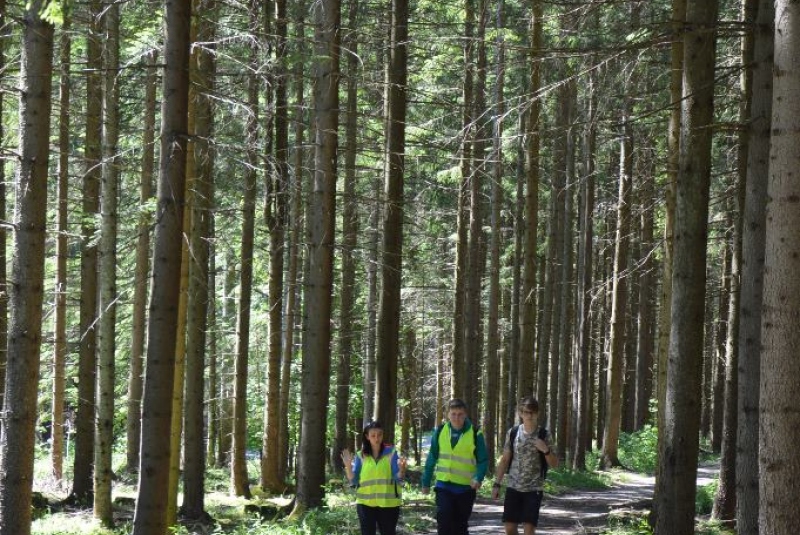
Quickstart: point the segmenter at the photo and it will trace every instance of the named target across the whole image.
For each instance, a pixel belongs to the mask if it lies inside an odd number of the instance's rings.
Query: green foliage
[[[653,532],[648,522],[647,517],[648,513],[645,511],[625,511],[625,512],[610,513],[607,527],[602,531],[602,535],[652,535]]]
[[[629,469],[638,472],[650,474],[654,474],[658,461],[657,457],[658,451],[658,438],[657,429],[651,425],[646,425],[642,430],[631,433],[621,433],[619,444],[619,458],[623,465]]]
[[[648,511],[620,511],[610,515],[607,527],[601,531],[601,535],[652,535],[653,532],[648,522]],[[695,535],[734,535],[735,531],[732,530],[715,521],[702,521],[697,524],[695,531]]]
[[[698,487],[695,501],[697,514],[704,515],[710,514],[712,510],[716,493],[718,488],[718,481],[716,480],[708,484]]]
[[[606,489],[611,487],[611,478],[608,474],[591,471],[578,471],[562,467],[548,470],[547,478],[545,482],[545,491],[550,494],[562,494],[571,490],[578,489]]]

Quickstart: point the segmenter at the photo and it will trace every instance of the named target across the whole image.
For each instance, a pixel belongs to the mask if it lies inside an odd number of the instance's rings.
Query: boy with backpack
[[[518,524],[522,523],[524,535],[534,535],[539,518],[539,514],[543,493],[544,480],[549,466],[557,466],[558,458],[552,451],[548,441],[549,437],[546,429],[537,425],[539,404],[537,400],[529,396],[521,399],[518,405],[518,410],[522,423],[508,430],[502,456],[497,466],[496,477],[492,492],[492,498],[498,499],[503,478],[508,475],[502,519],[506,535],[517,535]]]

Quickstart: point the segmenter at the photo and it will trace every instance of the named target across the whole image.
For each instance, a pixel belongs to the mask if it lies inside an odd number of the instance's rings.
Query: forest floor
[[[557,496],[545,495],[540,515],[540,522],[536,531],[536,535],[558,535],[597,534],[607,523],[609,513],[624,510],[642,511],[651,509],[655,481],[654,477],[625,471],[616,477],[617,482],[610,489],[596,490],[576,490]],[[470,521],[470,535],[498,535],[504,533],[501,521],[502,509],[502,499],[495,501],[489,499],[479,498],[475,505]],[[698,486],[709,484],[716,478],[718,467],[712,466],[702,467],[698,467]],[[435,528],[430,531],[419,532],[419,535],[435,532]]]

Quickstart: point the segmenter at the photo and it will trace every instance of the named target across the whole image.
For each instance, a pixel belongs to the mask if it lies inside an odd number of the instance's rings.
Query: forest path
[[[598,533],[599,528],[606,525],[608,515],[612,510],[624,508],[640,509],[650,509],[655,483],[655,477],[630,472],[626,472],[611,489],[595,490],[578,490],[557,496],[545,496],[540,515],[540,522],[536,531],[536,535],[572,535]],[[496,501],[480,499],[476,502],[470,522],[470,535],[500,535],[504,533],[501,521],[502,509],[502,499]],[[718,466],[698,467],[698,486],[706,485],[716,478]],[[424,533],[435,533],[435,529]]]

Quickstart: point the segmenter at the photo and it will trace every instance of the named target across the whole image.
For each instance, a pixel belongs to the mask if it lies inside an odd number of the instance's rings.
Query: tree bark
[[[190,0],[168,0],[165,5],[166,31],[161,134],[161,158],[153,258],[153,280],[151,290],[145,387],[142,417],[142,446],[136,509],[134,517],[133,535],[163,535],[167,529],[166,516],[170,454],[170,429],[172,417],[172,396],[178,316],[177,304],[180,278],[181,246],[186,165],[189,74],[187,67],[189,60],[191,7]]]
[[[622,413],[622,397],[623,365],[626,334],[626,318],[628,295],[628,276],[625,272],[628,266],[629,237],[631,212],[633,160],[633,134],[626,102],[622,117],[623,125],[622,141],[620,145],[620,167],[613,270],[608,358],[608,377],[606,389],[607,396],[601,465],[608,468],[621,465],[618,456],[619,441]]]
[[[358,117],[358,42],[355,31],[359,6],[358,0],[351,0],[348,9],[348,25],[350,29],[346,37],[346,47],[349,51],[347,65],[347,112],[345,122],[344,186],[342,208],[342,225],[340,315],[339,351],[336,376],[336,412],[334,430],[334,446],[331,452],[331,463],[336,473],[342,474],[344,469],[341,459],[341,452],[348,444],[348,431],[347,426],[350,419],[350,393],[352,377],[353,345],[356,334],[354,327],[354,310],[357,294],[355,279],[355,260],[354,255],[357,245],[358,221],[356,190],[356,172]]]
[[[383,260],[381,264],[381,276],[382,284],[378,318],[376,365],[376,398],[375,417],[383,423],[385,440],[391,443],[394,438],[394,430],[397,394],[397,371],[399,352],[400,312],[401,308],[400,293],[402,282],[403,222],[404,206],[405,140],[407,86],[408,30],[409,8],[408,0],[392,0],[391,43],[389,65],[389,90],[386,150],[388,163],[385,191],[386,199],[386,210],[383,225]]]
[[[758,458],[761,343],[762,338],[761,321],[762,316],[764,255],[767,191],[767,180],[770,162],[769,153],[773,90],[774,2],[769,0],[758,0],[751,20],[755,20],[752,66],[753,77],[750,115],[747,119],[748,131],[748,151],[742,229],[742,269],[739,320],[740,330],[738,340],[738,421],[736,444],[736,514],[737,528],[740,535],[759,535],[759,464],[753,461]]]
[[[770,164],[767,199],[762,321],[759,458],[760,484],[759,530],[764,535],[776,535],[792,532],[800,521],[800,510],[794,504],[800,469],[800,457],[794,455],[800,436],[800,414],[797,409],[797,394],[800,389],[800,360],[797,349],[800,342],[796,319],[800,313],[800,280],[797,276],[798,240],[797,230],[800,220],[797,205],[800,188],[797,171],[800,166],[800,155],[797,150],[800,127],[800,114],[792,97],[800,90],[800,72],[796,55],[799,49],[800,7],[795,1],[776,0],[775,5],[775,22],[771,143],[769,157]]]
[[[51,444],[51,467],[54,478],[59,481],[63,478],[66,361],[67,353],[67,297],[68,213],[70,124],[69,104],[70,96],[71,15],[69,7],[64,9],[60,40],[59,119],[58,142],[59,148],[58,159],[56,265],[55,296],[55,342],[53,359],[51,423],[52,427]]]
[[[495,29],[497,33],[496,43],[498,56],[496,69],[494,103],[492,112],[493,126],[491,161],[492,169],[490,213],[491,234],[489,248],[489,301],[487,311],[487,321],[486,386],[484,390],[485,401],[482,422],[486,439],[490,471],[494,469],[494,464],[496,457],[496,439],[500,420],[498,408],[499,396],[504,389],[505,384],[499,380],[500,361],[502,357],[500,351],[502,339],[499,322],[501,300],[500,273],[502,268],[500,252],[503,240],[502,231],[501,209],[504,203],[504,197],[502,188],[503,176],[502,148],[503,118],[505,111],[504,89],[505,65],[505,45],[503,35],[503,18],[504,0],[500,0],[497,5]]]
[[[207,356],[207,341],[209,302],[211,295],[208,283],[214,183],[215,154],[212,143],[215,123],[212,99],[215,88],[216,67],[214,45],[216,35],[212,19],[216,9],[216,0],[195,0],[195,13],[204,15],[194,17],[193,47],[190,68],[190,125],[192,140],[188,148],[187,180],[193,190],[192,195],[189,240],[190,251],[186,332],[184,412],[183,417],[183,499],[180,512],[185,519],[195,520],[204,519],[206,449],[204,444],[205,398],[204,379]]]
[[[454,292],[453,333],[453,345],[451,355],[451,398],[467,398],[468,351],[467,344],[469,281],[470,239],[469,235],[470,223],[469,201],[470,183],[474,172],[473,167],[474,91],[475,87],[474,42],[474,0],[464,0],[463,82],[462,91],[463,102],[461,130],[460,181],[457,202],[456,227],[457,235]]]
[[[663,471],[658,483],[658,515],[655,532],[659,535],[688,535],[694,533],[694,529],[699,420],[704,307],[710,173],[713,109],[717,2],[690,0],[687,5],[687,30],[684,40],[683,94],[681,120],[680,161],[676,194],[675,242],[673,272],[673,291],[671,307],[671,325],[665,413],[664,447],[660,461]]]
[[[726,359],[726,341],[728,337],[728,314],[730,306],[731,282],[732,247],[731,239],[733,222],[731,214],[730,203],[726,200],[726,229],[722,254],[721,281],[719,292],[717,318],[714,333],[713,347],[710,352],[713,356],[712,384],[713,394],[711,398],[712,406],[710,427],[711,439],[711,448],[714,453],[720,453],[721,449],[724,411],[725,397]]]
[[[104,5],[103,21],[105,30],[105,41],[103,49],[104,78],[103,83],[103,156],[101,194],[101,206],[100,275],[98,353],[97,417],[96,422],[94,486],[94,516],[106,527],[113,527],[112,486],[112,465],[115,394],[115,378],[117,279],[116,273],[117,259],[117,222],[119,178],[118,142],[119,134],[119,52],[120,16],[118,4],[111,2]]]
[[[289,181],[288,150],[289,142],[288,133],[289,119],[288,115],[287,78],[287,11],[286,0],[277,0],[275,17],[276,23],[276,69],[274,82],[275,100],[275,165],[272,175],[271,195],[267,202],[272,214],[268,219],[267,224],[270,235],[269,317],[270,325],[269,333],[267,398],[265,408],[261,471],[262,488],[275,492],[284,491],[284,485],[279,476],[279,453],[281,369],[283,345],[284,269],[286,227],[288,218],[288,186]]]
[[[8,300],[7,259],[7,233],[0,231],[0,411],[4,407],[7,354],[8,316]],[[6,179],[5,166],[0,166],[0,218],[7,221],[6,190]],[[0,28],[6,28],[6,0],[0,0]],[[5,53],[5,39],[0,39],[0,68],[7,68]],[[4,138],[5,132],[3,117],[3,94],[0,92],[0,138]],[[0,417],[0,443],[4,432],[4,420]],[[3,451],[0,450],[0,457]]]
[[[145,347],[145,329],[148,285],[150,266],[149,258],[150,250],[150,216],[142,213],[138,224],[131,337],[130,372],[129,376],[126,424],[127,453],[127,472],[135,472],[138,468],[141,431],[141,405],[143,386],[143,358]],[[145,86],[145,101],[144,134],[142,144],[140,199],[140,209],[146,205],[152,196],[152,183],[153,179],[156,101],[156,69],[157,51],[151,51],[147,56]]]
[[[535,358],[534,347],[537,321],[536,298],[538,211],[538,204],[540,164],[540,123],[541,103],[538,97],[541,86],[541,64],[540,59],[542,43],[543,25],[543,8],[541,0],[534,0],[531,5],[530,24],[530,54],[529,58],[530,70],[528,90],[533,97],[529,103],[527,117],[525,121],[526,164],[525,215],[525,240],[523,260],[523,277],[519,319],[520,329],[519,354],[519,368],[517,393],[520,397],[533,394],[535,390]],[[542,408],[544,400],[540,400]]]
[[[639,277],[639,293],[638,332],[636,364],[636,377],[634,423],[634,430],[641,430],[649,420],[650,412],[650,402],[653,391],[654,334],[656,314],[655,299],[655,276],[656,264],[653,257],[654,210],[650,208],[655,202],[653,187],[655,179],[655,153],[649,153],[651,159],[648,163],[651,173],[644,179],[640,192],[642,210],[640,219],[641,233],[641,245],[643,252],[641,256],[641,273]]]
[[[100,37],[103,33],[100,18],[101,7],[99,0],[92,0],[88,6],[89,24],[86,47],[86,131],[84,141],[84,171],[82,189],[82,219],[80,314],[80,338],[78,376],[78,403],[75,427],[75,439],[72,498],[80,503],[87,504],[91,501],[93,486],[96,395],[97,338],[98,252],[95,240],[97,218],[99,210],[99,197],[102,126],[102,63]]]
[[[576,356],[577,367],[573,373],[573,388],[575,403],[573,407],[573,415],[575,433],[572,441],[573,461],[572,465],[574,470],[586,470],[586,450],[590,443],[590,408],[592,375],[591,370],[591,317],[594,222],[595,189],[596,133],[595,115],[596,111],[595,77],[590,75],[587,88],[588,98],[586,116],[587,123],[584,133],[584,175],[580,189],[580,228],[578,248],[577,279],[577,292],[578,298]]]
[[[301,245],[300,241],[303,231],[303,207],[302,198],[303,194],[304,160],[305,152],[303,148],[305,134],[304,121],[304,83],[302,62],[297,62],[293,75],[295,82],[295,103],[294,168],[289,220],[290,222],[288,263],[286,279],[286,287],[287,295],[285,305],[286,330],[284,334],[281,369],[280,428],[278,450],[279,454],[278,469],[278,479],[282,482],[286,481],[289,456],[289,436],[288,417],[290,410],[290,390],[291,366],[295,351],[295,327],[297,314],[298,278]],[[305,12],[303,2],[299,2],[297,8],[298,17],[295,28],[297,36],[303,36],[305,24],[303,16]],[[304,51],[302,39],[297,39],[299,51]]]
[[[300,513],[305,509],[321,505],[324,494],[327,405],[330,387],[330,362],[334,231],[335,227],[336,159],[338,144],[338,132],[340,37],[340,4],[338,0],[324,0],[314,8],[315,26],[314,104],[315,112],[315,144],[313,190],[310,194],[310,208],[307,234],[309,270],[305,282],[303,365],[301,388],[301,402],[303,407],[313,407],[318,410],[302,410],[297,478],[297,497],[295,512]]]
[[[658,429],[663,429],[665,424],[666,388],[672,293],[672,273],[674,238],[675,199],[677,181],[680,135],[680,105],[682,96],[683,50],[683,35],[686,17],[687,0],[672,0],[671,40],[670,61],[670,115],[667,136],[667,180],[665,190],[664,241],[663,264],[659,304],[656,364],[656,394],[657,402],[656,425]],[[656,485],[652,511],[649,520],[650,526],[655,526],[658,516],[658,481],[662,476],[663,465],[659,463],[656,468]],[[663,433],[658,433],[657,443],[659,458],[663,458],[665,446]]]
[[[234,494],[249,499],[251,495],[249,486],[246,461],[247,427],[247,391],[253,274],[255,210],[257,191],[257,170],[259,166],[259,157],[257,153],[259,110],[259,83],[256,74],[259,68],[258,44],[253,43],[251,47],[249,61],[250,67],[247,77],[247,100],[249,109],[246,128],[247,136],[247,163],[244,172],[244,182],[242,236],[240,255],[241,266],[240,277],[240,292],[237,313],[237,333],[235,359],[234,403],[233,412],[233,440],[231,460],[231,489]],[[249,5],[250,15],[250,25],[254,32],[261,15],[262,3],[256,0],[252,0]]]
[[[740,132],[738,154],[738,171],[735,182],[735,206],[732,214],[733,232],[730,274],[730,293],[727,320],[728,326],[725,344],[725,360],[724,409],[721,442],[720,475],[712,513],[712,517],[727,523],[734,520],[736,513],[736,446],[738,422],[738,349],[742,251],[742,224],[744,211],[748,142],[747,130]],[[743,73],[743,100],[741,104],[741,119],[750,118],[750,97],[752,93],[752,82],[751,75]],[[750,53],[743,53],[743,58],[752,58],[752,39],[750,39]]]
[[[10,304],[11,317],[9,322],[3,432],[0,443],[0,535],[27,535],[31,534],[32,492],[34,456],[34,432],[37,414],[37,394],[40,362],[47,198],[53,43],[53,26],[41,17],[47,5],[44,1],[33,1],[22,17],[23,33],[20,80],[20,103],[19,158],[15,183],[16,203],[14,214],[15,237],[11,267]]]

